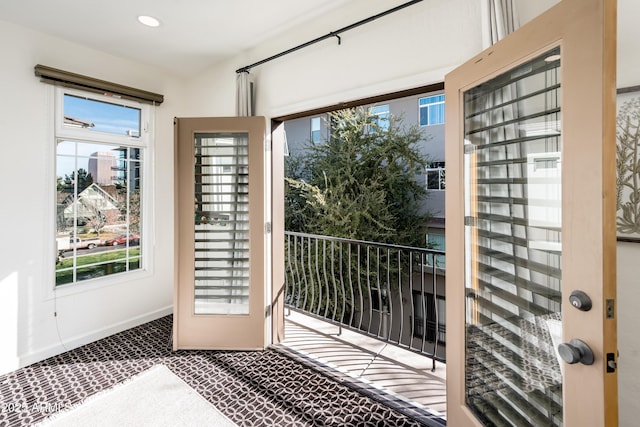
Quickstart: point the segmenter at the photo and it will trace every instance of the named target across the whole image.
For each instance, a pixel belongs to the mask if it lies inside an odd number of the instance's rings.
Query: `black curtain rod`
[[[250,65],[245,66],[236,70],[236,73],[248,72],[253,68],[296,51],[302,49],[326,39],[336,37],[338,40],[338,44],[341,44],[341,39],[340,34],[390,14],[422,1],[423,0],[412,0],[410,1],[398,6],[347,26],[331,32],[325,35],[279,53]]]

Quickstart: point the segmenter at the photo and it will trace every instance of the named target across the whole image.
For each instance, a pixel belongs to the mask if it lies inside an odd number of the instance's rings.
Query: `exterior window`
[[[321,140],[321,118],[319,117],[313,117],[315,118],[311,118],[311,141],[315,143],[320,142]]]
[[[56,286],[71,284],[115,274],[143,269],[143,231],[146,227],[143,222],[145,185],[144,180],[148,147],[148,137],[145,130],[149,115],[149,107],[139,103],[58,88],[56,107],[56,185],[56,245],[58,255],[55,268]]]
[[[426,184],[428,190],[445,190],[445,162],[430,162],[426,168]]]
[[[370,110],[374,120],[378,127],[384,130],[389,129],[389,119],[390,115],[389,104],[384,104],[386,105],[381,105],[373,107]]]
[[[437,317],[433,302],[433,294],[425,293],[421,293],[417,291],[413,291],[413,310],[414,316],[413,327],[413,336],[417,338],[423,338],[429,342],[434,342],[436,337],[436,329],[439,344],[446,342],[446,325],[445,320],[446,316],[445,309],[445,298],[442,296],[436,296],[437,312]],[[425,329],[425,317],[426,319],[426,332]]]
[[[445,249],[445,235],[443,234],[429,232],[426,237],[426,241],[429,248],[444,251]],[[435,259],[436,267],[441,268],[445,268],[445,255],[435,255]],[[434,255],[429,255],[428,265],[433,266],[433,259]]]
[[[419,99],[419,120],[420,126],[427,126],[444,124],[445,116],[445,95],[437,95],[435,96],[424,97]]]

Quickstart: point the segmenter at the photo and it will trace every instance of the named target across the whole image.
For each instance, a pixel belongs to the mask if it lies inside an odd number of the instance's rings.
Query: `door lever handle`
[[[577,339],[573,339],[568,343],[562,343],[558,345],[558,352],[561,358],[568,364],[574,364],[579,362],[586,365],[590,365],[594,363],[594,354],[590,347],[584,341]]]

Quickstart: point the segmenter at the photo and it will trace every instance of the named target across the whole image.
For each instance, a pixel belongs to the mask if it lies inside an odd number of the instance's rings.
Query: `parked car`
[[[58,251],[69,251],[74,249],[92,249],[101,244],[101,240],[97,238],[89,239],[84,239],[76,237],[72,237],[67,239],[63,238],[57,239]]]
[[[137,234],[130,233],[129,235],[124,234],[108,240],[103,243],[107,246],[114,246],[126,244],[128,240],[130,245],[138,245],[141,237]]]

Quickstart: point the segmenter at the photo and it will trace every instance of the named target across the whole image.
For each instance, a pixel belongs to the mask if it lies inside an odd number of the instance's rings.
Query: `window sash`
[[[55,133],[57,138],[62,139],[69,139],[93,141],[102,143],[120,145],[127,145],[141,147],[145,147],[149,145],[150,125],[151,119],[149,106],[144,104],[86,92],[67,88],[57,88],[55,100]],[[67,94],[73,96],[107,103],[135,108],[140,110],[140,136],[135,136],[121,135],[113,133],[94,131],[85,128],[77,127],[72,127],[64,125],[64,95]]]
[[[444,114],[445,104],[445,100],[444,95],[437,95],[433,96],[425,97],[419,99],[419,120],[420,126],[427,126],[443,124],[445,120]]]

